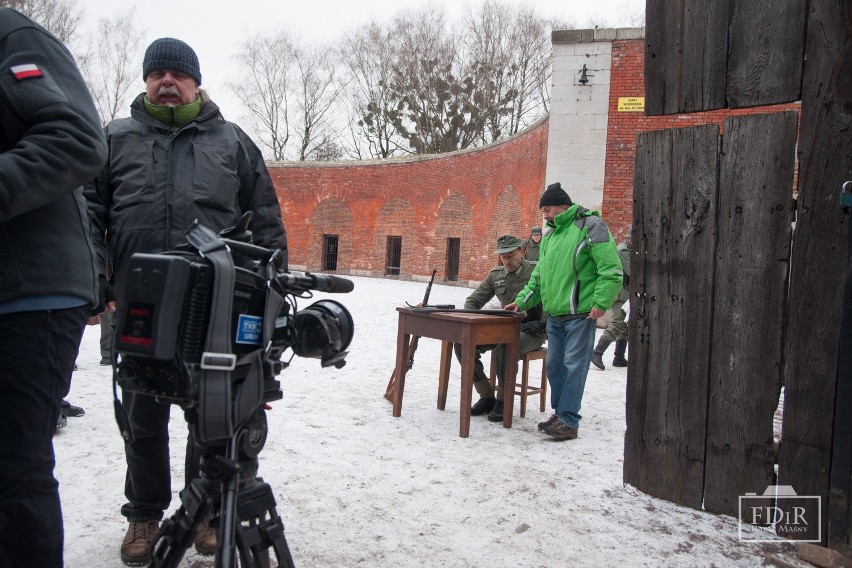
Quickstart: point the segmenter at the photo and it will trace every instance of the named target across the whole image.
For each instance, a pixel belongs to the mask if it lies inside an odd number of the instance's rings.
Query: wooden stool
[[[515,394],[520,396],[520,416],[525,418],[527,397],[540,394],[540,411],[544,413],[545,409],[547,388],[548,383],[547,378],[546,363],[547,347],[542,347],[521,356],[522,366],[522,375],[521,382],[515,382]],[[530,361],[542,360],[541,385],[537,387],[529,385],[529,369]],[[492,351],[489,379],[496,391],[496,362],[493,349]]]

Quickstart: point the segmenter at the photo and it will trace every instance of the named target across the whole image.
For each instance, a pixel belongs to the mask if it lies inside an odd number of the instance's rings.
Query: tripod
[[[198,526],[212,510],[214,526],[218,525],[218,545],[215,564],[217,568],[235,568],[238,552],[241,568],[270,568],[269,547],[274,550],[280,568],[295,568],[284,534],[283,522],[277,513],[271,487],[256,476],[258,465],[257,454],[264,441],[258,442],[258,435],[265,437],[265,419],[261,434],[242,425],[228,442],[223,456],[214,449],[206,449],[201,462],[201,476],[193,480],[180,494],[182,505],[174,515],[163,523],[152,545],[151,567],[176,568],[186,551],[195,541]]]

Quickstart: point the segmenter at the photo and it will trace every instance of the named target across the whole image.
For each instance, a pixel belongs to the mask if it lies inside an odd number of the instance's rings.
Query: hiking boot
[[[121,559],[127,566],[138,566],[148,564],[151,560],[151,548],[155,537],[159,529],[159,521],[155,520],[151,521],[131,521],[121,546]]]
[[[211,525],[212,513],[208,513],[198,528],[198,533],[194,545],[197,552],[202,555],[210,556],[216,553],[218,543],[217,538],[217,528]]]
[[[477,416],[490,413],[494,407],[496,403],[496,398],[492,396],[493,397],[487,397],[481,398],[472,406],[471,411],[471,416]]]
[[[542,429],[542,431],[559,441],[567,440],[577,439],[578,433],[577,429],[570,427],[562,421],[557,419],[553,423],[545,425]]]
[[[538,423],[538,428],[540,431],[544,431],[544,428],[553,424],[554,421],[558,420],[557,416],[554,414],[549,417],[547,421]]]
[[[493,408],[489,413],[487,417],[488,421],[495,422],[502,422],[504,417],[504,402],[500,400],[496,400],[495,404]]]
[[[71,404],[63,400],[62,404],[61,413],[69,417],[79,417],[85,415],[85,410],[81,407]]]

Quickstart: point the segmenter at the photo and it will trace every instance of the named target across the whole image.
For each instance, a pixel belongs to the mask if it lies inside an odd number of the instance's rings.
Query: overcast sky
[[[85,32],[93,28],[99,18],[116,16],[135,6],[138,25],[146,31],[145,47],[154,39],[167,36],[179,38],[193,47],[199,58],[204,86],[221,108],[226,118],[238,122],[243,111],[239,107],[239,100],[227,90],[225,83],[235,78],[234,55],[242,42],[253,34],[270,32],[283,27],[304,40],[317,43],[332,40],[371,20],[388,21],[399,11],[442,5],[450,22],[461,19],[468,8],[478,6],[482,0],[241,0],[227,3],[212,3],[183,0],[78,0],[85,12]],[[533,7],[543,16],[573,23],[579,27],[626,27],[644,10],[645,0],[528,0],[522,3]],[[139,93],[143,90],[140,59]]]

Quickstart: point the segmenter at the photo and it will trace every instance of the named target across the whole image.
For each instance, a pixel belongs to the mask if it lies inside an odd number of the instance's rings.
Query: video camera
[[[312,290],[346,294],[354,288],[352,281],[328,275],[286,271],[283,252],[250,244],[251,234],[247,229],[251,216],[247,213],[236,226],[217,234],[196,223],[187,233],[187,245],[177,250],[156,254],[132,254],[118,312],[115,349],[122,357],[117,366],[117,382],[128,391],[142,393],[198,412],[196,442],[205,443],[230,438],[236,425],[248,421],[263,403],[283,397],[276,377],[290,362],[281,362],[282,353],[290,347],[296,356],[320,359],[322,367],[342,367],[353,335],[353,319],[345,306],[333,300],[320,300],[299,312],[296,298],[310,298]]]

